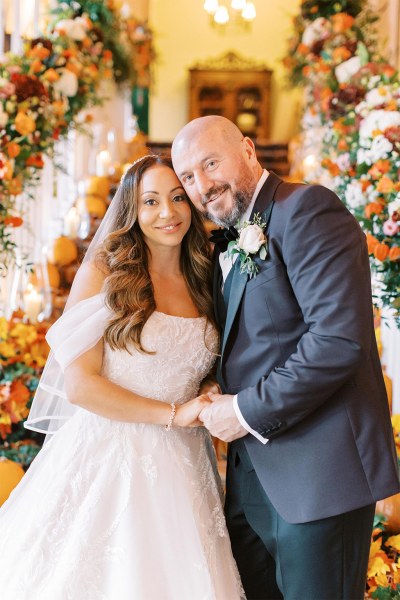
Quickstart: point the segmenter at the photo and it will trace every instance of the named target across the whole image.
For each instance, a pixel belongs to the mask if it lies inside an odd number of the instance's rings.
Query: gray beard
[[[206,212],[205,215],[206,218],[212,221],[219,226],[230,228],[228,227],[233,226],[237,226],[238,222],[245,213],[247,209],[250,204],[253,194],[250,194],[244,191],[237,191],[234,196],[234,205],[232,210],[226,215],[219,217],[213,214]]]

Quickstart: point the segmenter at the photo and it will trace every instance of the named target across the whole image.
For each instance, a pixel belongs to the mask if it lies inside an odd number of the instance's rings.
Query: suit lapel
[[[229,336],[237,313],[249,278],[248,274],[244,273],[240,273],[240,261],[236,260],[233,268],[234,270],[227,312],[221,351],[221,363],[222,363],[224,353]],[[271,171],[268,177],[261,189],[255,203],[251,216],[251,220],[255,213],[265,213],[273,200],[277,188],[283,181]]]
[[[240,261],[237,259],[232,269],[234,269],[228,306],[223,338],[221,353],[221,359],[222,361],[225,346],[237,312],[245,289],[249,274],[240,272]]]

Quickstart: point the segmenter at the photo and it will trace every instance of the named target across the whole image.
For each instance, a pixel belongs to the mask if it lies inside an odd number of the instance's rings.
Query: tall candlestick
[[[81,219],[78,211],[76,207],[71,207],[64,220],[64,234],[68,237],[74,239],[78,238],[78,232],[80,224]]]
[[[33,33],[35,38],[39,36],[40,30],[39,22],[40,10],[40,0],[34,0],[34,6],[33,29]]]
[[[20,21],[20,0],[13,0],[13,28],[11,36],[11,52],[16,54],[20,53],[22,47],[22,43],[20,29],[21,28]]]
[[[109,171],[111,164],[111,156],[109,150],[102,150],[97,154],[96,159],[96,176],[103,176],[107,177],[109,175]]]

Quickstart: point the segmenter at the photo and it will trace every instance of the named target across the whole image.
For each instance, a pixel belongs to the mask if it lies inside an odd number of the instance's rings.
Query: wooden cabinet
[[[224,116],[236,123],[243,133],[257,140],[265,140],[269,139],[270,123],[270,84],[272,71],[265,66],[239,56],[233,52],[229,53],[203,63],[199,63],[190,68],[190,119],[207,115],[215,114]]]

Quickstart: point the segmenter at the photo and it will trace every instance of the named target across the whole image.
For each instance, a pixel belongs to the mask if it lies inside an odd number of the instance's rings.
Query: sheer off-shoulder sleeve
[[[67,398],[64,387],[64,369],[77,358],[96,345],[102,336],[111,313],[104,303],[105,294],[98,294],[79,302],[64,313],[52,326],[46,335],[51,351],[39,383],[25,427],[29,429],[43,433],[55,433],[63,423],[75,413],[78,408],[70,403]]]
[[[99,341],[103,334],[110,312],[104,303],[104,294],[98,294],[80,302],[75,305],[61,316],[48,331],[46,338],[57,362],[63,370],[77,358],[95,345]]]

